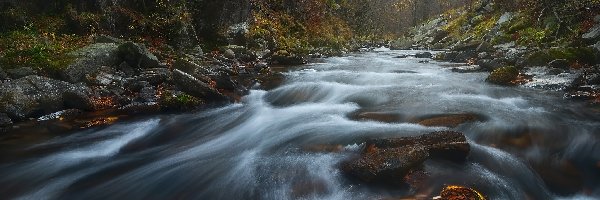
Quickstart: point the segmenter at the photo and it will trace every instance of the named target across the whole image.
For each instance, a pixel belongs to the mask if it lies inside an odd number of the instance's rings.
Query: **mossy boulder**
[[[600,53],[596,49],[589,47],[571,47],[567,48],[555,48],[538,51],[531,54],[525,59],[524,66],[545,66],[551,61],[559,59],[563,59],[567,61],[571,64],[575,63],[591,65],[597,64],[600,60]]]
[[[516,67],[512,66],[505,66],[507,67],[502,67],[495,70],[491,72],[491,73],[487,79],[488,82],[500,85],[513,85],[513,81],[517,79],[519,75],[519,71]]]

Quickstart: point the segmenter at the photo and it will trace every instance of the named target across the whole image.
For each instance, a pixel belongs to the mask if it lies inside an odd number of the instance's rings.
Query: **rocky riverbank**
[[[565,92],[564,97],[569,99],[582,100],[597,106],[600,102],[600,17],[590,11],[596,7],[587,7],[588,11],[578,11],[573,15],[581,18],[572,19],[572,24],[567,24],[566,19],[553,15],[542,13],[536,20],[530,17],[536,8],[511,9],[497,4],[493,1],[481,1],[471,7],[450,11],[445,14],[411,30],[409,35],[391,43],[391,49],[426,49],[444,51],[436,55],[414,55],[424,57],[430,57],[436,60],[460,63],[465,65],[452,67],[452,71],[461,73],[478,72],[490,72],[488,82],[499,85],[512,86],[520,85],[526,87]],[[560,8],[555,8],[555,12]]]
[[[218,51],[204,53],[199,47],[182,55],[170,63],[166,63],[160,60],[143,45],[106,36],[97,36],[94,43],[70,53],[74,60],[71,64],[53,74],[44,74],[28,67],[23,67],[4,71],[0,67],[0,75],[2,79],[0,94],[0,124],[2,132],[7,132],[14,128],[18,129],[23,124],[34,121],[72,121],[70,125],[61,125],[63,131],[112,123],[121,116],[127,116],[168,112],[186,112],[235,102],[248,92],[248,88],[260,85],[261,81],[277,75],[269,69],[269,63],[288,64],[298,64],[306,62],[301,56],[273,54],[260,56],[242,46],[224,46]]]

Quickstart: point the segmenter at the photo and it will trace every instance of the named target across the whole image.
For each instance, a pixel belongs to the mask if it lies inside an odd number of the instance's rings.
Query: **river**
[[[22,145],[19,149],[20,155],[0,162],[0,199],[275,199],[377,199],[406,197],[425,192],[426,196],[436,196],[444,185],[461,185],[477,189],[490,199],[600,199],[600,112],[581,103],[564,100],[559,92],[520,87],[503,87],[485,83],[486,73],[454,73],[443,63],[413,58],[399,59],[394,56],[416,52],[382,50],[320,60],[307,65],[283,69],[286,78],[280,86],[268,91],[254,89],[238,103],[197,113],[152,116],[48,139],[32,145]],[[413,136],[445,129],[463,132],[471,142],[471,153],[465,163],[426,161],[423,168],[427,175],[425,186],[417,191],[408,187],[370,186],[347,179],[338,168],[338,163],[360,149],[360,144],[368,138]],[[426,116],[457,113],[470,113],[483,116],[484,120],[462,124],[454,128],[421,126],[409,120]],[[369,112],[394,116],[399,120],[392,122],[381,122],[367,119],[359,120],[351,116]],[[335,152],[307,150],[320,145],[341,145]]]

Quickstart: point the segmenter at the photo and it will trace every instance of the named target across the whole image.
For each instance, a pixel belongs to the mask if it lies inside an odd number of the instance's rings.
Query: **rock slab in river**
[[[360,156],[342,163],[341,169],[347,174],[363,181],[371,183],[375,182],[384,183],[399,183],[408,172],[420,166],[425,161],[431,158],[455,160],[463,160],[469,155],[470,147],[465,136],[461,133],[449,131],[443,131],[426,134],[421,136],[384,139],[373,139],[366,142],[364,149]]]

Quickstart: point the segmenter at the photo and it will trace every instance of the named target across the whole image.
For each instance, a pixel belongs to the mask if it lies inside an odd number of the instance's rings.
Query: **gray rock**
[[[19,68],[12,69],[6,70],[6,71],[9,77],[13,79],[18,79],[27,76],[36,74],[35,70],[30,67],[21,67]]]
[[[89,88],[81,84],[72,84],[65,82],[44,77],[33,75],[0,84],[0,112],[8,114],[11,118],[20,120],[32,117],[36,117],[68,108],[73,108],[85,110],[92,110],[92,104],[89,97],[91,92]]]
[[[496,23],[500,25],[510,21],[514,16],[515,15],[511,12],[505,12],[499,19]]]
[[[228,49],[226,50],[225,50],[223,54],[224,56],[225,57],[230,59],[234,59],[236,56],[235,52],[233,50],[229,49]]]
[[[594,39],[599,37],[600,35],[600,24],[598,24],[595,26],[586,33],[582,35],[582,38],[585,39]]]
[[[495,50],[493,46],[487,42],[483,41],[485,42],[483,42],[477,47],[476,51],[479,52],[491,52]]]
[[[0,65],[0,81],[3,80],[5,80],[9,78],[8,76],[2,68]]]
[[[116,38],[111,36],[105,35],[99,35],[95,37],[94,40],[95,43],[114,43],[118,44],[126,42],[125,41],[121,39]]]
[[[173,67],[189,74],[200,74],[207,75],[215,73],[211,70],[207,68],[190,61],[182,59],[177,59],[173,65]]]
[[[505,64],[498,59],[480,59],[482,60],[478,60],[476,64],[480,66],[483,70],[488,71],[492,71],[496,69],[504,66]]]
[[[569,69],[569,61],[565,59],[557,59],[548,63],[548,66],[551,68],[565,69]]]
[[[145,81],[149,83],[151,85],[156,86],[163,83],[168,81],[171,77],[172,75],[171,71],[165,68],[152,68],[150,69],[146,69],[142,71],[139,75],[135,77],[135,80],[140,81]]]
[[[433,56],[433,54],[429,52],[419,52],[421,53],[416,53],[415,56],[417,58],[432,58]]]
[[[593,44],[593,48],[594,48],[598,51],[600,51],[600,41],[598,42],[594,45]]]
[[[206,100],[210,102],[219,102],[226,101],[227,97],[222,94],[202,81],[189,74],[177,69],[173,70],[173,79],[176,86],[184,92],[190,95]]]
[[[470,42],[459,43],[453,46],[452,51],[463,51],[476,50],[482,43],[482,41],[468,41]]]
[[[400,38],[390,44],[390,49],[395,50],[406,50],[411,49],[414,43],[414,41],[408,38]]]
[[[158,68],[163,67],[157,57],[150,52],[148,50],[144,45],[138,44],[131,42],[127,42],[118,46],[118,53],[119,57],[133,67],[140,68]]]
[[[469,61],[470,59],[475,58],[479,55],[476,52],[472,51],[464,51],[462,52],[461,52],[451,61],[455,62],[464,63]]]
[[[83,48],[76,51],[70,54],[70,55],[75,57],[76,59],[73,63],[64,69],[61,73],[62,78],[66,81],[73,83],[80,82],[85,80],[87,74],[94,74],[98,72],[101,67],[106,66],[112,66],[118,64],[120,60],[118,56],[118,46],[113,43],[96,43]]]

